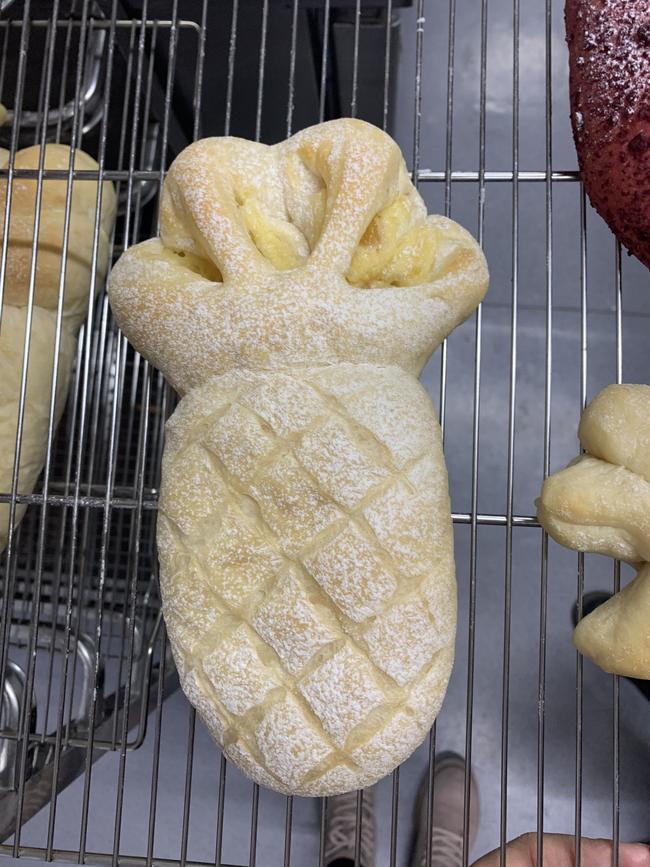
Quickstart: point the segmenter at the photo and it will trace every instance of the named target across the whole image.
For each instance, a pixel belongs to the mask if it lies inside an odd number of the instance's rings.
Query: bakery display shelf
[[[508,835],[508,777],[513,558],[514,536],[528,528],[539,535],[536,659],[536,764],[528,795],[536,801],[537,830],[544,830],[549,546],[531,507],[517,510],[514,473],[519,311],[518,207],[524,184],[544,189],[544,231],[537,241],[545,276],[539,307],[543,345],[543,472],[548,475],[551,459],[554,195],[568,184],[580,191],[578,171],[553,163],[554,44],[552,22],[559,4],[544,0],[544,162],[531,167],[520,150],[520,0],[512,0],[505,41],[512,56],[510,165],[488,160],[487,136],[489,0],[473,3],[480,25],[474,56],[477,67],[473,166],[454,164],[454,89],[462,72],[455,49],[462,0],[419,0],[396,32],[398,2],[270,0],[123,2],[116,0],[18,0],[0,5],[0,100],[10,111],[0,141],[10,152],[8,167],[0,170],[10,187],[24,178],[53,178],[76,183],[101,179],[115,182],[120,213],[112,241],[114,262],[127,246],[156,232],[158,192],[170,161],[189,142],[206,133],[235,133],[269,141],[328,116],[332,105],[392,128],[395,71],[410,81],[411,148],[405,154],[415,181],[449,214],[454,191],[468,190],[481,244],[496,215],[486,216],[486,190],[506,186],[512,212],[511,291],[503,303],[509,323],[505,484],[506,500],[487,509],[480,498],[482,402],[486,384],[483,309],[469,323],[472,363],[464,399],[470,496],[452,518],[468,535],[467,610],[459,622],[459,652],[466,664],[462,726],[467,766],[464,809],[468,815],[475,722],[476,631],[481,528],[502,528],[505,540],[504,597],[496,644],[501,655],[499,767],[499,838],[503,847]],[[180,694],[160,612],[154,532],[164,424],[175,398],[160,376],[132,349],[114,325],[104,291],[93,302],[79,338],[75,370],[63,420],[51,439],[43,485],[30,495],[0,490],[0,502],[31,504],[0,560],[0,854],[53,860],[119,864],[224,863],[224,839],[242,803],[229,800],[234,771],[206,740],[194,712]],[[17,148],[54,140],[81,147],[98,159],[99,172],[12,170]],[[435,105],[444,131],[434,164],[420,146],[428,94],[422,63],[433,33],[446,70]],[[587,204],[580,192],[580,224],[574,241],[580,250],[579,401],[587,401]],[[576,837],[580,837],[583,805],[583,661],[575,656],[575,789],[571,799]],[[211,778],[209,845],[199,857],[192,854],[193,780],[205,770]],[[399,821],[407,769],[397,769],[390,780],[389,828],[382,864],[400,864]],[[612,678],[611,836],[619,840],[619,682]],[[260,834],[260,789],[250,784],[248,858],[236,862],[266,865]],[[294,830],[298,799],[286,798],[282,826],[273,828],[285,865],[296,864]],[[623,301],[620,248],[611,310],[615,324],[616,378],[622,380]],[[443,432],[448,418],[450,354],[446,343],[435,359],[438,405]],[[429,822],[435,793],[434,761],[438,745],[435,725],[427,741]],[[322,863],[327,800],[320,803],[313,864]],[[362,33],[372,6],[372,38],[382,55],[365,53]],[[181,702],[183,722],[168,735],[170,701]],[[370,73],[382,84],[368,111],[363,98]],[[578,610],[584,588],[584,557],[577,558]],[[168,839],[161,806],[179,827]],[[173,777],[163,771],[170,748],[176,761]],[[398,39],[413,46],[408,70]],[[351,39],[335,42],[333,25],[340,24]],[[126,832],[132,812],[137,814],[138,836]],[[469,827],[466,822],[464,860],[469,863]],[[111,784],[99,771],[110,762]],[[358,796],[357,835],[363,802]]]

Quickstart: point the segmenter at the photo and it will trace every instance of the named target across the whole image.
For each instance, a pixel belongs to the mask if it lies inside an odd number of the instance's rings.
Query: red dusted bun
[[[570,59],[570,89],[572,126],[583,182],[592,204],[622,243],[648,267],[650,265],[650,0],[566,0],[566,28]]]

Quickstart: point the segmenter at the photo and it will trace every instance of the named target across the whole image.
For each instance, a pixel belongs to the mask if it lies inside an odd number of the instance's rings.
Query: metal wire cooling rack
[[[107,750],[120,753],[122,779],[127,751],[138,749],[146,736],[149,710],[176,686],[171,665],[165,674],[165,653],[156,583],[153,532],[162,425],[169,399],[162,380],[130,349],[110,321],[106,296],[90,301],[88,319],[80,335],[75,373],[63,422],[55,436],[51,431],[42,490],[26,497],[3,491],[3,502],[33,504],[3,557],[0,693],[3,697],[0,739],[0,840],[11,838],[14,856],[21,851],[21,826],[43,807],[50,811],[43,855],[52,858],[58,793],[79,777],[84,777],[83,825],[89,816],[91,767]],[[83,183],[85,178],[114,180],[118,193],[119,217],[112,244],[115,257],[155,221],[152,200],[161,181],[172,134],[176,133],[175,148],[187,143],[171,123],[175,60],[179,51],[191,55],[197,125],[204,38],[198,23],[173,16],[174,20],[123,19],[115,2],[107,16],[99,3],[47,4],[45,18],[26,1],[15,16],[0,20],[0,94],[9,109],[9,169],[4,171],[10,191],[15,179],[39,173],[13,171],[12,160],[18,146],[59,140],[97,155],[99,172],[43,171],[42,176]],[[167,81],[161,85],[153,69],[157,46],[164,39],[169,45]],[[82,831],[78,851],[85,851],[85,835]]]
[[[490,830],[504,858],[515,806],[509,792],[514,734],[524,723],[511,717],[525,693],[533,710],[525,719],[535,739],[526,792],[538,833],[547,827],[547,702],[560,652],[551,642],[549,543],[532,514],[534,493],[552,465],[551,429],[572,453],[577,415],[594,386],[588,353],[591,316],[604,316],[610,381],[622,381],[624,340],[623,287],[626,265],[616,247],[611,275],[594,308],[588,302],[588,229],[597,240],[576,170],[559,170],[554,161],[554,107],[563,83],[553,25],[562,11],[554,0],[538,6],[539,121],[531,139],[520,122],[521,88],[531,46],[520,44],[521,0],[496,3],[506,15],[491,21],[494,0],[420,0],[396,17],[403,0],[337,0],[237,0],[211,5],[206,0],[5,2],[0,5],[0,100],[8,107],[10,124],[0,129],[0,142],[10,149],[9,168],[0,172],[9,184],[40,173],[12,169],[15,151],[26,144],[62,140],[97,156],[99,172],[42,172],[72,183],[109,178],[118,188],[119,216],[113,240],[114,259],[130,244],[155,232],[157,193],[171,158],[203,131],[228,134],[248,124],[248,135],[266,139],[336,113],[367,116],[393,130],[396,118],[413,130],[401,142],[429,208],[458,215],[488,249],[496,236],[509,235],[508,262],[491,258],[494,306],[483,308],[444,346],[424,376],[438,403],[450,463],[461,598],[457,667],[443,715],[419,755],[428,770],[427,813],[430,825],[435,794],[434,755],[452,727],[466,755],[465,814],[470,807],[470,769],[483,723],[474,698],[482,685],[485,647],[499,676],[488,684],[498,734],[490,747],[493,755]],[[0,502],[31,505],[2,558],[0,645],[0,853],[8,855],[111,864],[194,863],[307,864],[295,830],[305,802],[283,801],[281,822],[264,823],[265,792],[242,782],[206,738],[179,691],[159,610],[154,533],[163,427],[174,401],[162,379],[131,349],[115,327],[103,293],[91,305],[79,339],[75,373],[63,421],[51,434],[42,485],[28,497],[0,491]],[[573,783],[563,804],[578,842],[585,827],[585,674],[583,662],[564,645],[574,696],[562,737],[569,738]],[[537,466],[524,496],[519,487],[522,366],[531,340],[537,340],[535,409]],[[607,682],[607,801],[611,824],[600,831],[618,843],[621,825],[619,681]],[[388,780],[381,864],[402,864],[404,796],[415,772],[411,763]],[[500,546],[501,591],[486,645],[480,634],[482,577],[488,566],[484,532]],[[567,187],[573,203],[573,305],[556,301],[554,258],[564,231]],[[564,429],[553,413],[558,385],[555,330],[558,324],[571,331],[576,347],[559,373],[574,378],[574,403]],[[517,584],[523,550],[534,591],[527,622],[529,683],[523,688],[512,647],[523,612]],[[505,106],[490,114],[489,59],[508,54]],[[247,850],[241,857],[226,854],[229,826],[241,829],[239,813],[250,815]],[[311,823],[313,864],[322,864],[326,801]],[[518,214],[531,189],[539,209],[532,242]],[[494,366],[489,336],[493,315],[501,319],[502,360]],[[572,567],[580,612],[585,584],[585,557]],[[470,89],[474,99],[458,132],[458,93]],[[314,85],[311,94],[299,67],[309,43]],[[490,148],[489,122],[495,112],[503,129],[500,148]],[[457,165],[458,136],[472,142],[471,164]],[[372,108],[363,104],[371,71],[381,88]],[[192,848],[198,822],[211,842],[206,849]],[[503,496],[481,496],[491,471]],[[460,38],[472,17],[478,38],[469,46]],[[433,52],[443,73],[434,83],[427,76]],[[493,443],[504,453],[496,469],[490,467]],[[242,56],[251,38],[257,47],[253,60]],[[469,862],[469,824],[465,823],[464,862]],[[357,841],[363,800],[357,799]],[[247,122],[235,115],[246,102]],[[219,47],[205,52],[216,32]],[[500,420],[489,409],[498,398]],[[647,318],[644,302],[632,311]]]

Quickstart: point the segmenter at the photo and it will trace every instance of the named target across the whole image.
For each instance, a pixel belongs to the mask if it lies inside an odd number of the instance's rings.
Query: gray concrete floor
[[[506,533],[504,527],[479,527],[476,568],[476,631],[472,741],[473,767],[480,790],[481,822],[473,857],[499,844],[500,804],[507,806],[507,837],[536,828],[538,805],[538,668],[542,537],[538,529],[515,528],[512,535],[512,622],[508,702],[507,787],[501,787],[503,637],[506,564]],[[537,181],[519,185],[518,302],[513,503],[515,514],[533,515],[543,473],[543,434],[546,355],[545,322],[546,285],[545,186]],[[478,497],[480,512],[504,513],[507,505],[507,451],[513,271],[511,183],[488,183],[485,196],[485,247],[492,274],[491,290],[483,309]],[[576,795],[576,657],[571,644],[571,609],[576,597],[578,556],[549,543],[543,821],[545,830],[573,833]],[[552,470],[560,467],[577,452],[576,430],[580,407],[580,190],[576,183],[556,183],[553,190]],[[586,835],[610,836],[612,830],[613,680],[587,661],[584,666],[582,828]],[[616,378],[615,244],[600,219],[587,213],[587,396]],[[454,511],[467,512],[471,504],[472,423],[476,324],[471,318],[449,340],[446,416],[446,447]],[[620,818],[622,839],[650,838],[650,705],[625,681],[620,690]],[[493,0],[489,3],[486,136],[486,169],[509,171],[512,166],[512,2]],[[457,0],[453,144],[453,169],[479,169],[480,2]],[[545,169],[545,40],[544,3],[521,3],[519,164],[524,171]],[[448,3],[425,0],[420,166],[444,170]],[[168,699],[164,709],[155,855],[179,858],[189,707],[181,694]],[[455,530],[460,605],[456,665],[437,728],[437,749],[465,752],[467,699],[470,530],[462,525]],[[648,339],[650,287],[647,270],[623,255],[623,374],[625,381],[648,382]],[[188,858],[213,860],[219,755],[201,727],[197,727]],[[141,750],[128,755],[122,852],[144,855],[153,744],[150,736]],[[563,37],[562,3],[553,2],[553,168],[561,170],[577,166],[568,121],[567,60]],[[252,786],[231,767],[227,776],[223,855],[224,863],[248,864]],[[416,10],[402,10],[402,45],[394,132],[409,160],[412,148]],[[93,770],[93,801],[88,850],[111,851],[117,756],[107,755]],[[283,863],[286,800],[263,790],[260,795],[257,864],[264,867]],[[297,799],[294,804],[291,863],[301,867],[318,864],[319,802]],[[398,864],[407,865],[414,794],[427,763],[426,744],[403,766],[400,777]],[[59,797],[56,846],[77,847],[81,782]],[[476,233],[478,212],[476,183],[453,183],[450,214]],[[379,866],[389,864],[391,779],[378,784]],[[611,561],[586,557],[585,589],[612,588]],[[440,357],[433,358],[423,377],[435,403],[439,393]],[[47,816],[39,815],[24,829],[23,842],[42,843]],[[432,211],[444,208],[443,184],[427,184],[421,189]]]

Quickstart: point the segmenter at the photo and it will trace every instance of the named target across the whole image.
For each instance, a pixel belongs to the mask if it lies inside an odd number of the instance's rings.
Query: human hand
[[[540,867],[575,867],[575,838],[571,836],[548,834],[543,838],[543,863]],[[507,844],[506,851],[506,867],[538,867],[537,859],[537,835],[533,833],[523,835]],[[610,867],[612,860],[612,840],[596,840],[583,838],[581,849],[581,867]],[[650,867],[650,847],[642,844],[619,844],[619,867]],[[500,867],[500,851],[497,849],[475,862],[473,867]]]

